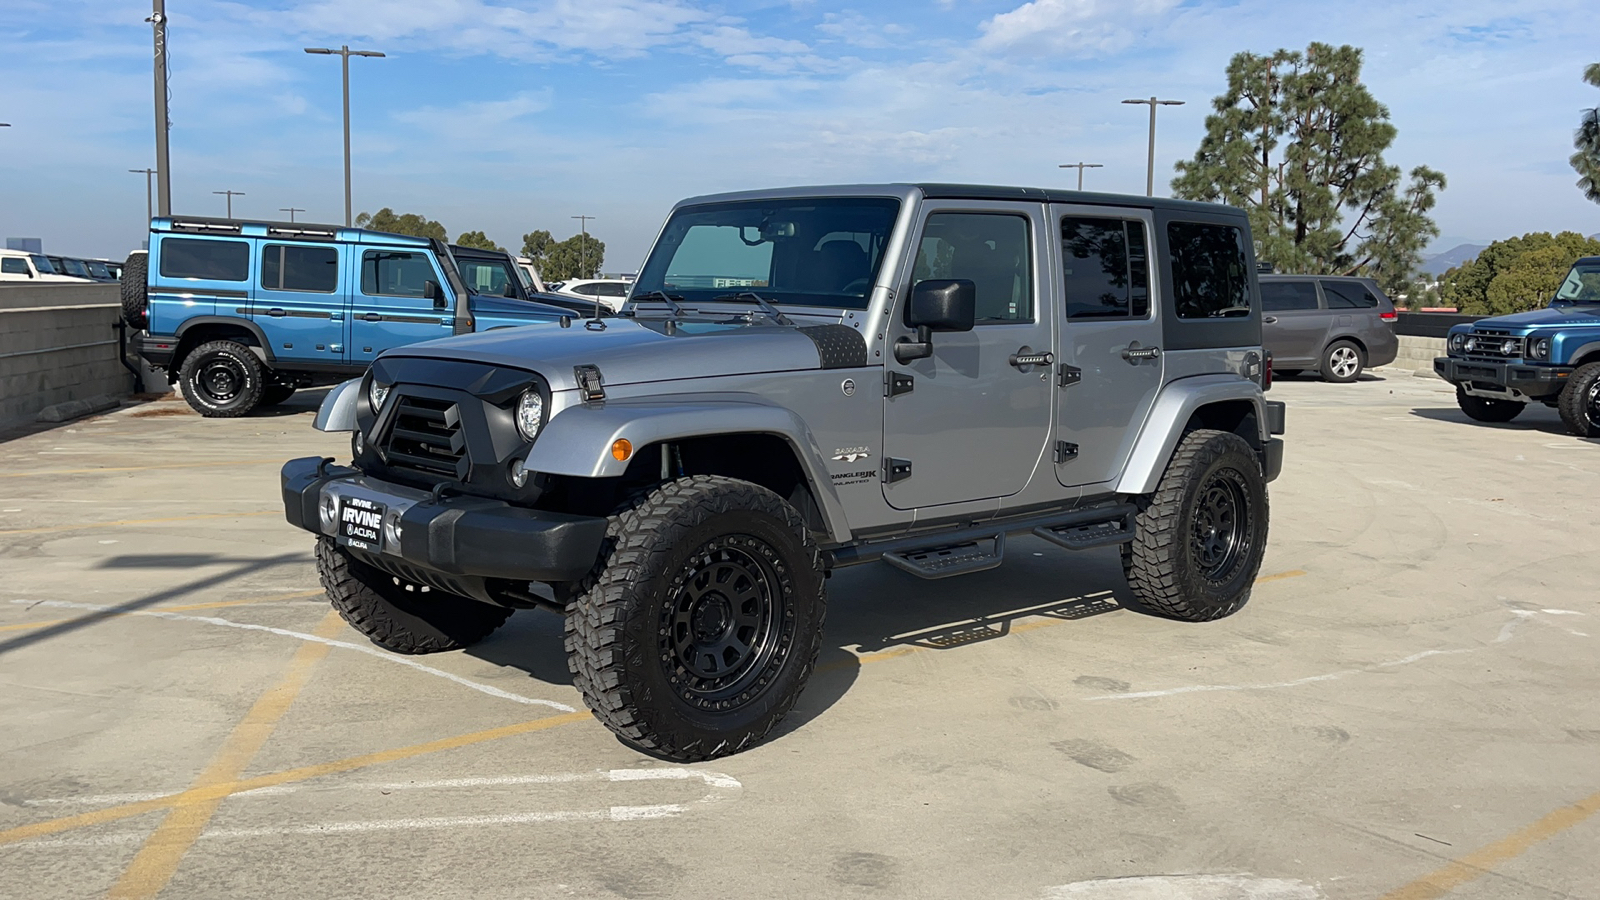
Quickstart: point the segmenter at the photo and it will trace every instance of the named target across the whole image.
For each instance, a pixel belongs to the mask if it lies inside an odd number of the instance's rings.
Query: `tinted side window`
[[[597,296],[610,297],[621,297],[626,296],[627,290],[627,286],[622,284],[614,283],[603,283],[595,286]]]
[[[428,281],[437,281],[437,276],[427,254],[413,252],[368,250],[363,254],[362,273],[362,293],[369,295],[395,296],[421,298],[424,294],[424,284]]]
[[[11,274],[18,274],[32,276],[26,261],[20,258],[10,257],[0,259],[0,272]]]
[[[269,244],[263,249],[261,268],[261,286],[265,289],[331,293],[337,289],[338,277],[338,252],[335,248]]]
[[[1260,284],[1262,299],[1262,309],[1267,312],[1305,310],[1314,310],[1319,309],[1315,284],[1310,281],[1298,281],[1288,282],[1263,280]]]
[[[1252,304],[1249,275],[1241,228],[1223,225],[1181,222],[1172,222],[1167,225],[1174,281],[1173,294],[1178,318],[1197,319],[1248,317]]]
[[[1364,286],[1356,283],[1324,281],[1322,285],[1328,308],[1374,308],[1379,305],[1376,297]]]
[[[457,264],[467,287],[475,293],[493,296],[516,296],[510,285],[510,276],[506,263],[472,259],[458,259]]]
[[[1149,312],[1148,263],[1142,223],[1115,219],[1069,217],[1062,220],[1063,266],[1067,315],[1072,318],[1143,317]]]
[[[1033,320],[1033,290],[1027,218],[1018,215],[979,213],[936,213],[928,217],[920,244],[914,277],[916,281],[935,279],[966,279],[974,282],[976,289],[976,324],[998,324]]]
[[[243,241],[220,241],[167,238],[160,243],[160,274],[165,277],[244,282],[248,279],[250,245]]]

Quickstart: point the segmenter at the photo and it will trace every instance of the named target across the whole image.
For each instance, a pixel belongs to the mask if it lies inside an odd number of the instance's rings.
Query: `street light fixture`
[[[1184,105],[1185,101],[1177,100],[1163,100],[1153,96],[1148,99],[1133,99],[1121,101],[1125,104],[1149,105],[1150,110],[1148,168],[1147,173],[1147,196],[1153,196],[1153,185],[1155,158],[1155,141],[1156,109],[1157,105]]]
[[[1083,170],[1086,168],[1098,168],[1103,167],[1103,164],[1091,164],[1083,162],[1072,164],[1062,164],[1057,167],[1062,168],[1075,168],[1078,172],[1077,190],[1083,191]]]
[[[242,196],[246,193],[229,190],[211,192],[216,195],[226,195],[227,201],[227,218],[232,219],[231,208],[231,200],[232,196]]]
[[[305,209],[303,208],[288,207],[290,208],[279,208],[279,211],[289,212],[289,220],[291,224],[295,222],[295,213],[305,211]]]
[[[158,170],[151,168],[144,168],[142,169],[133,169],[127,170],[131,173],[140,174],[145,174],[147,183],[147,223],[153,216],[152,187],[152,177]]]
[[[352,226],[350,126],[349,58],[353,56],[383,58],[385,54],[377,51],[351,50],[343,44],[339,50],[327,48],[305,48],[305,53],[321,55],[338,55],[342,57],[344,164],[345,207],[345,226]]]
[[[581,268],[582,274],[578,277],[589,278],[586,262],[587,240],[586,225],[588,221],[598,218],[593,216],[583,215],[577,215],[570,218],[580,220],[581,235],[580,244],[580,250]]]

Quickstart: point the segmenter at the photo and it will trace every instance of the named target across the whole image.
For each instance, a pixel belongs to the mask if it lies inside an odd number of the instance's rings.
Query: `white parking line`
[[[1099,879],[1048,888],[1044,893],[1045,900],[1323,900],[1325,894],[1315,886],[1296,879],[1258,878],[1250,875],[1230,874],[1226,875],[1195,875],[1151,876]]]
[[[135,610],[123,614],[221,626],[268,633],[326,644],[333,647],[360,652],[396,664],[437,676],[485,694],[523,704],[544,706],[565,712],[576,712],[574,707],[554,701],[526,697],[473,681],[375,648],[290,630],[233,621],[215,617],[192,616],[151,610]],[[116,609],[110,606],[53,600],[34,601],[22,599],[10,601],[15,604],[102,612]]]

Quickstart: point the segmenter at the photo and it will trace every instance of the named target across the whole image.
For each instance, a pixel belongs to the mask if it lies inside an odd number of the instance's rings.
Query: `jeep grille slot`
[[[465,451],[465,440],[457,405],[449,401],[401,395],[398,400],[386,450],[387,461],[392,467],[410,470],[434,479],[465,480],[468,464]]]

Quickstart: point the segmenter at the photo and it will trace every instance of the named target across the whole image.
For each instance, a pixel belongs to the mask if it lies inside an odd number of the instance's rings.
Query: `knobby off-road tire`
[[[1320,367],[1320,372],[1325,381],[1335,383],[1351,383],[1358,379],[1365,366],[1365,356],[1361,349],[1351,341],[1339,340],[1331,344],[1325,349]]]
[[[1600,437],[1600,362],[1584,364],[1573,372],[1558,398],[1558,410],[1564,424],[1572,434],[1587,438]]]
[[[179,380],[185,400],[197,412],[206,417],[223,418],[243,416],[258,406],[268,385],[268,373],[264,364],[250,349],[236,342],[223,340],[205,343],[192,350],[184,359],[179,370]]]
[[[147,277],[148,255],[143,253],[130,254],[125,262],[120,278],[120,294],[122,313],[125,323],[134,329],[145,329],[148,324],[148,306]]]
[[[461,649],[477,643],[490,635],[508,619],[512,610],[437,591],[402,581],[349,555],[331,538],[319,536],[315,553],[320,580],[332,605],[346,622],[381,648],[404,654],[421,654]]]
[[[657,756],[686,763],[741,751],[763,739],[793,706],[815,667],[827,603],[820,555],[799,514],[777,494],[756,485],[725,477],[695,476],[660,485],[637,504],[614,516],[609,560],[600,575],[568,606],[566,648],[575,684],[598,719],[627,743]]]
[[[1459,407],[1468,417],[1476,421],[1490,423],[1504,423],[1515,419],[1526,407],[1525,403],[1514,401],[1480,397],[1468,394],[1459,384],[1456,388],[1456,399]]]
[[[1123,567],[1137,610],[1175,619],[1198,622],[1219,619],[1236,611],[1247,602],[1260,567],[1268,532],[1268,501],[1259,461],[1249,444],[1235,434],[1213,430],[1197,430],[1187,434],[1179,444],[1154,494],[1144,500],[1136,519],[1136,539],[1122,548]]]

